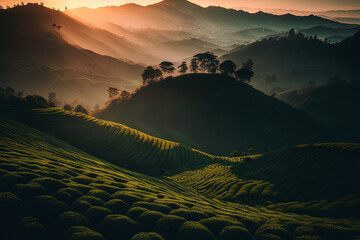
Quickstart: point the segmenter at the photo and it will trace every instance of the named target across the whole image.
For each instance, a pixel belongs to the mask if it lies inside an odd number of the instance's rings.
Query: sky
[[[190,1],[205,7],[211,5],[226,7],[226,8],[245,9],[252,8],[261,10],[262,9],[286,9],[306,11],[321,11],[339,9],[345,10],[350,9],[360,9],[360,0],[190,0]],[[148,5],[161,1],[159,0],[43,0],[45,6],[63,9],[67,6],[69,8],[73,8],[85,6],[87,7],[94,8],[101,6],[114,5],[122,5],[128,3],[136,3],[142,5]],[[17,0],[0,0],[0,5],[5,6],[22,2]],[[35,0],[33,2],[41,2]]]

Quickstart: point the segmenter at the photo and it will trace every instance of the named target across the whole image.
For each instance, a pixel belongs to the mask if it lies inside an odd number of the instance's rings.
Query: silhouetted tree
[[[81,105],[77,105],[74,109],[75,112],[84,113],[84,114],[88,114],[88,111]]]
[[[54,102],[55,104],[56,98],[56,93],[54,92],[50,92],[48,95],[48,101],[50,102]]]
[[[236,64],[232,61],[230,60],[226,60],[220,64],[219,67],[220,70],[222,74],[227,75],[231,75],[235,72],[236,68]]]
[[[121,92],[120,96],[122,99],[126,99],[130,97],[131,96],[130,92],[129,92],[125,90]]]
[[[153,69],[153,67],[149,66],[147,67],[146,67],[142,75],[142,79],[143,79],[142,83],[145,84],[147,84],[155,80],[159,80],[162,76],[162,71],[158,69]]]
[[[197,60],[193,58],[191,61],[190,66],[190,71],[194,73],[197,73],[199,68]]]
[[[243,64],[242,68],[238,69],[235,73],[235,77],[241,81],[242,82],[250,82],[253,76],[254,76],[253,67],[253,62],[250,58],[248,61]]]
[[[288,38],[294,38],[296,36],[295,31],[293,28],[289,31],[288,36]]]
[[[182,74],[185,74],[187,72],[188,68],[187,64],[184,60],[178,67],[179,68],[178,72]]]
[[[61,30],[62,26],[59,26],[58,24],[57,29],[60,30]]]
[[[14,96],[15,92],[15,90],[13,88],[9,87],[8,86],[5,90],[5,94],[8,96]]]
[[[17,94],[17,98],[18,97],[20,98],[24,96],[24,93],[22,92],[18,92]]]
[[[215,55],[211,52],[207,52],[203,53],[200,53],[193,56],[193,59],[197,62],[200,67],[200,70],[203,72],[208,71],[206,72],[212,73],[216,73],[216,72],[218,68],[219,62],[216,55]]]
[[[120,91],[118,88],[110,87],[109,87],[107,91],[108,91],[108,98],[111,99],[112,99],[119,95]]]
[[[63,109],[68,111],[72,111],[72,107],[68,104],[67,104],[65,105],[64,105]]]
[[[159,64],[159,65],[163,73],[171,75],[169,74],[172,74],[175,70],[175,68],[173,63],[172,62],[164,61]]]

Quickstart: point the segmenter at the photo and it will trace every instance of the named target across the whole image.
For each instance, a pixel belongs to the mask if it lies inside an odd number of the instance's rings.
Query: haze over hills
[[[128,4],[120,6],[101,7],[96,9],[82,8],[68,10],[66,13],[70,15],[83,20],[92,24],[106,28],[103,24],[109,22],[118,25],[122,27],[159,29],[183,31],[191,33],[193,37],[197,37],[221,46],[233,45],[242,39],[235,39],[232,41],[223,34],[245,30],[251,28],[268,28],[277,31],[287,31],[291,28],[301,29],[322,26],[344,28],[348,27],[348,25],[313,16],[309,16],[301,17],[288,14],[280,16],[260,12],[252,14],[247,12],[210,6],[211,7],[204,8],[185,0],[166,0],[155,4],[147,6],[142,6],[134,4]]]
[[[340,141],[341,139],[356,140],[347,133],[346,129],[338,130],[328,128],[315,121],[307,113],[295,109],[284,103],[232,78],[221,75],[201,74],[189,74],[167,79],[141,88],[127,100],[114,100],[95,116],[104,119],[119,122],[159,137],[180,142],[201,150],[217,154],[229,154],[235,150],[246,152],[249,148],[253,148],[258,152],[286,146],[290,144],[299,144],[307,142]]]
[[[89,33],[83,39],[93,40],[88,36],[96,33],[97,30],[92,30],[76,20],[72,19],[60,12],[40,6],[29,5],[0,11],[0,27],[2,34],[1,54],[0,58],[1,64],[1,87],[10,86],[20,91],[39,94],[45,96],[51,91],[56,91],[60,100],[70,102],[76,99],[89,105],[102,104],[106,101],[106,89],[110,84],[123,89],[133,89],[138,83],[143,67],[134,63],[122,61],[118,59],[98,54],[89,50],[74,46],[64,40],[63,31],[68,35],[73,31],[82,30]],[[51,25],[55,24],[70,24],[62,27],[60,31]]]
[[[330,44],[317,39],[308,39],[300,34],[292,38],[288,37],[274,38],[264,39],[233,50],[228,54],[223,55],[220,60],[232,60],[239,66],[248,59],[250,58],[255,62],[254,69],[255,75],[252,85],[261,90],[272,93],[297,88],[307,87],[314,83],[319,84],[326,83],[328,80],[337,76],[343,79],[351,81],[355,79],[359,76],[360,62],[360,50],[359,46],[360,40],[360,32],[357,32],[355,35],[336,44]]]

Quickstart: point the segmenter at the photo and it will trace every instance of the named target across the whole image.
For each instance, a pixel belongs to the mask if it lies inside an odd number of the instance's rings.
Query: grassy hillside
[[[0,86],[5,87],[10,86],[23,92],[45,96],[50,92],[56,91],[59,99],[71,102],[76,99],[89,105],[102,104],[106,101],[106,90],[109,85],[132,90],[137,84],[143,69],[141,65],[136,64],[99,54],[70,44],[66,36],[76,33],[83,36],[82,40],[88,43],[106,41],[99,39],[95,40],[92,38],[100,35],[106,38],[106,34],[97,29],[93,29],[86,25],[58,11],[39,6],[29,5],[0,11],[0,30],[2,34],[0,49],[0,75],[1,79]],[[55,23],[62,26],[61,31],[51,25]],[[113,36],[112,45],[117,46]],[[83,34],[85,31],[88,35]]]
[[[103,119],[119,122],[159,137],[179,142],[207,152],[224,155],[229,154],[235,150],[245,152],[250,148],[254,148],[258,153],[285,146],[313,142],[336,141],[355,141],[351,138],[346,138],[346,130],[334,129],[327,128],[315,121],[307,113],[295,109],[286,104],[255,89],[249,85],[240,82],[231,77],[221,75],[201,74],[189,74],[167,79],[139,89],[130,99],[122,101],[114,100],[96,116]]]
[[[311,114],[316,119],[321,122],[328,124],[336,124],[350,126],[356,128],[360,128],[359,124],[360,120],[360,97],[358,93],[360,92],[360,84],[356,82],[350,83],[338,80],[323,85],[306,88],[287,91],[276,95],[276,98],[288,103],[296,108],[305,110]]]
[[[3,239],[128,239],[197,239],[257,239],[355,239],[360,233],[360,223],[355,220],[321,218],[285,213],[264,208],[220,201],[202,196],[192,188],[172,180],[151,177],[127,170],[92,156],[56,138],[2,116],[0,116],[0,206],[2,213],[0,217],[0,234]],[[60,115],[53,115],[55,120]]]
[[[303,145],[291,147],[260,155],[249,157],[243,157],[239,162],[231,164],[213,164],[197,170],[185,171],[170,177],[173,179],[191,186],[209,198],[213,198],[235,202],[265,205],[270,209],[278,209],[284,211],[321,216],[328,216],[344,218],[353,217],[359,218],[360,200],[360,179],[357,173],[360,164],[359,160],[360,154],[360,144],[331,143],[333,144],[326,144]]]
[[[359,46],[360,36],[360,31],[353,36],[337,44],[331,44],[315,39],[308,39],[299,35],[292,38],[285,37],[264,39],[242,47],[222,56],[220,60],[231,60],[240,66],[244,62],[251,58],[255,63],[254,68],[255,76],[252,84],[258,89],[269,93],[295,89],[296,88],[302,88],[326,83],[330,79],[336,77],[350,81],[358,78],[360,66],[360,50]],[[277,75],[273,81],[268,81],[269,76]]]
[[[227,158],[217,157],[198,151],[179,143],[168,141],[148,135],[139,131],[117,123],[102,120],[80,113],[76,113],[57,108],[48,108],[29,110],[9,106],[5,106],[0,109],[0,112],[59,138],[80,149],[92,155],[102,159],[106,159],[108,162],[137,171],[153,175],[158,175],[170,171],[178,170],[188,167],[194,167],[201,164],[227,161]]]

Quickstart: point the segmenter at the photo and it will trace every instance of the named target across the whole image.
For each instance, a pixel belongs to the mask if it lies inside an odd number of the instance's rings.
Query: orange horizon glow
[[[252,12],[261,11],[282,9],[304,11],[311,12],[333,10],[347,10],[360,9],[360,0],[304,0],[300,1],[278,0],[254,0],[250,1],[246,0],[190,0],[190,1],[203,7],[212,6],[219,6],[227,8],[241,9]],[[44,0],[42,1],[29,1],[32,2],[44,2],[45,6],[54,8],[64,10],[66,5],[68,9],[70,9],[82,7],[95,8],[106,6],[120,6],[129,3],[133,3],[145,6],[160,2],[160,0],[75,0],[77,1],[69,0]],[[0,0],[0,5],[4,6],[13,6],[14,4],[21,3],[21,1],[7,0]],[[24,3],[28,3],[25,0]]]

